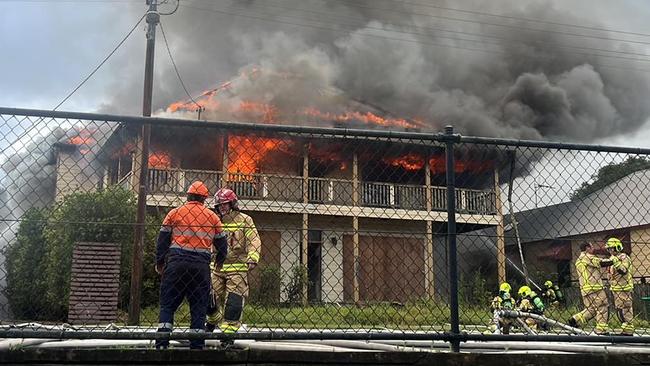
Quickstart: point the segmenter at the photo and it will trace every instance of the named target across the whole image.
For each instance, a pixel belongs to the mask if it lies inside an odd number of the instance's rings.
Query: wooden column
[[[129,188],[137,192],[137,190],[140,184],[141,164],[142,155],[143,151],[143,140],[141,134],[139,134],[135,145],[135,149],[132,154],[131,175],[131,180]]]
[[[426,269],[425,270],[425,287],[427,295],[432,299],[435,295],[435,277],[433,253],[433,220],[426,220],[425,258]],[[429,158],[427,156],[425,160],[425,190],[426,208],[427,212],[432,212],[432,205],[431,175]]]
[[[221,187],[226,187],[228,184],[228,176],[229,154],[229,141],[228,134],[224,133],[223,139],[222,160],[222,170],[221,183]]]
[[[497,218],[496,234],[497,248],[497,270],[499,283],[506,282],[506,266],[505,243],[505,235],[504,218],[502,210],[501,197],[499,183],[499,175],[498,168],[495,168],[494,175],[495,206]]]
[[[309,230],[309,215],[303,211],[302,218],[301,263],[304,268],[305,273],[308,279],[308,244],[309,238],[308,234]],[[305,205],[309,202],[309,198],[308,194],[309,190],[309,167],[308,144],[304,144],[303,147],[302,191],[303,195],[302,200]],[[305,306],[308,304],[308,281],[303,281],[302,288],[302,301]]]
[[[359,274],[360,270],[359,253],[359,243],[360,239],[359,234],[359,218],[356,214],[352,219],[353,233],[353,300],[355,304],[359,303],[360,298],[359,291]],[[356,151],[353,156],[352,177],[353,186],[352,199],[354,207],[360,207],[360,202],[359,196],[360,194],[360,184],[358,168],[358,156]]]

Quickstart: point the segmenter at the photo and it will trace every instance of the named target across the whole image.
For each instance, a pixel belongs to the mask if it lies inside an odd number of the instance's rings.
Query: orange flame
[[[79,146],[79,152],[84,155],[90,152],[90,146],[96,143],[96,141],[93,137],[94,130],[86,129],[82,129],[78,131],[78,135],[72,137],[68,139],[68,143]]]
[[[376,125],[388,127],[395,126],[406,128],[418,128],[424,125],[419,121],[410,121],[398,118],[383,118],[371,112],[365,112],[350,111],[340,114],[319,111],[319,110],[312,107],[302,109],[301,113],[305,115],[320,119],[341,122],[347,122],[358,121],[370,125]]]
[[[156,152],[150,154],[148,160],[148,164],[149,168],[160,169],[164,169],[171,168],[171,156],[166,152]]]
[[[396,167],[400,167],[403,169],[410,171],[418,171],[424,168],[425,160],[421,155],[412,152],[403,156],[392,158],[384,158],[382,161],[387,164]],[[484,173],[493,169],[493,161],[471,160],[467,160],[455,159],[454,170],[457,173],[473,172],[471,173]],[[444,155],[437,155],[429,158],[429,168],[432,174],[444,174],[446,171],[446,159]]]
[[[282,150],[288,146],[289,142],[280,139],[252,136],[230,135],[228,142],[229,157],[228,172],[231,173],[254,174],[259,172],[259,165],[261,161],[269,152],[273,151]]]
[[[242,101],[239,106],[237,110],[233,111],[233,115],[242,115],[249,118],[266,123],[272,123],[276,121],[278,113],[278,109],[274,106],[269,104],[263,103],[259,103],[251,101]]]
[[[395,158],[384,158],[383,161],[388,164],[396,167],[400,167],[406,170],[412,171],[416,171],[421,170],[424,166],[425,162],[423,157],[415,153],[410,153],[404,156]]]

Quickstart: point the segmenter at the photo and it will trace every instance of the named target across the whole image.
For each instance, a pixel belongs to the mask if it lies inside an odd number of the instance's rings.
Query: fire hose
[[[530,318],[535,320],[541,323],[546,323],[552,326],[555,326],[561,328],[570,332],[573,334],[582,335],[588,335],[589,333],[585,331],[546,317],[542,315],[533,313],[520,311],[516,310],[497,310],[495,317],[497,320],[497,327],[498,325],[498,319],[503,318],[512,318],[520,320],[523,318]],[[534,333],[533,331],[526,326],[524,329]]]

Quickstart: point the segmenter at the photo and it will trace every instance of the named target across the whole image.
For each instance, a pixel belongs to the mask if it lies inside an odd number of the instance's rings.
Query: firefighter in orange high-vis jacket
[[[213,294],[211,302],[211,308],[208,313],[208,321],[206,325],[206,331],[212,331],[218,325],[224,334],[233,334],[238,331],[241,325],[241,319],[245,302],[249,292],[248,271],[254,269],[260,260],[261,248],[261,242],[257,230],[251,217],[239,211],[237,195],[230,189],[222,188],[215,195],[215,209],[221,218],[228,242],[228,252],[227,257],[223,265],[212,262],[212,288]]]
[[[204,331],[205,319],[209,303],[210,291],[210,271],[209,266],[213,252],[219,258],[225,258],[227,251],[227,242],[220,218],[211,210],[203,205],[209,194],[206,185],[198,180],[191,184],[187,192],[187,203],[170,211],[165,218],[158,235],[156,253],[156,271],[161,275],[159,324],[157,332],[171,332],[173,328],[174,314],[184,298],[188,298],[191,318],[190,328],[194,331],[200,332]],[[203,349],[204,340],[190,340],[190,348]],[[166,349],[169,344],[169,340],[156,340],[156,349]]]

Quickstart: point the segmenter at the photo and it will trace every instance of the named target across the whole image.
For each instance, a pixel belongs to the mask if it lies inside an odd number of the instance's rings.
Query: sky
[[[0,58],[0,68],[4,71],[0,83],[0,106],[51,109],[84,78],[130,29],[146,9],[144,0],[76,0],[0,0],[0,42],[5,56]],[[163,18],[171,48],[188,89],[194,94],[230,79],[242,68],[256,62],[255,57],[263,58],[264,54],[248,51],[255,41],[276,32],[307,39],[306,43],[327,49],[327,42],[337,37],[319,38],[323,31],[279,22],[266,22],[255,19],[230,16],[198,9],[230,9],[231,1],[181,0],[181,6],[175,14]],[[145,25],[141,24],[121,48],[60,110],[81,111],[104,111],[120,114],[140,114],[141,108],[145,37]],[[632,32],[650,33],[647,21],[650,11],[650,4],[632,0],[612,2],[579,0],[570,2],[554,1],[544,7],[577,19],[576,23]],[[158,28],[154,89],[154,110],[185,97],[173,71]],[[447,4],[437,0],[437,5],[502,14],[514,13],[512,1],[492,1],[489,6],[473,1],[458,1]],[[608,143],[642,146],[650,146],[650,126],[644,124],[626,134],[612,138],[605,136]],[[272,6],[276,14],[281,13],[284,0],[240,1],[239,4],[251,4],[247,10],[235,9],[250,14],[263,14]],[[526,1],[517,3],[517,10],[534,19],[557,20],[557,16],[547,18],[539,5],[550,2]],[[392,16],[386,11],[359,11],[359,15],[371,20],[379,18],[389,25]],[[321,0],[308,2],[312,9],[336,10],[342,6],[335,1]],[[606,62],[618,66],[650,69],[649,63],[613,59]],[[495,21],[490,18],[448,12],[444,15],[486,21]],[[370,4],[380,9],[390,7],[401,9],[401,4],[379,1]],[[475,56],[473,52],[453,49],[454,57]],[[650,37],[613,34],[619,38],[648,40]],[[635,44],[636,50],[642,53],[650,53],[649,46]],[[303,16],[309,20],[309,14],[292,14],[291,23]],[[441,24],[458,30],[458,24],[445,24]],[[242,38],[238,33],[242,28],[248,38]],[[460,61],[457,72],[463,72],[463,65]],[[420,13],[433,10],[417,8]],[[472,27],[471,23],[460,28]]]
[[[568,73],[579,74],[573,66],[592,61],[579,60],[553,70],[558,60],[537,65],[529,59],[520,71],[517,64],[496,56],[462,49],[480,47],[474,43],[453,43],[461,48],[437,48],[422,44],[420,38],[399,32],[399,25],[407,23],[431,29],[449,29],[474,33],[483,31],[497,37],[517,37],[517,30],[408,15],[413,13],[438,15],[484,22],[506,22],[497,18],[411,6],[419,1],[348,1],[360,5],[360,9],[339,0],[310,0],[296,3],[292,0],[261,0],[233,1],[182,0],[176,14],[162,17],[172,52],[189,91],[193,95],[231,79],[247,67],[267,62],[273,69],[277,64],[294,62],[297,57],[284,59],[269,49],[286,47],[321,69],[316,87],[334,86],[353,96],[384,106],[399,117],[416,108],[408,100],[422,101],[435,100],[427,109],[418,110],[416,117],[431,115],[435,118],[458,119],[466,134],[493,135],[500,137],[542,138],[650,147],[650,126],[647,122],[647,111],[629,113],[635,120],[629,123],[618,104],[610,111],[598,110],[601,106],[586,105],[596,111],[586,119],[599,121],[583,128],[580,113],[571,111],[568,119],[558,118],[559,125],[576,124],[575,131],[539,128],[546,120],[519,130],[507,119],[524,120],[528,115],[504,115],[502,111],[495,112],[492,104],[504,95],[525,98],[516,94],[524,72],[534,73],[541,70],[551,87],[572,88],[561,85],[561,79]],[[45,109],[53,108],[106,56],[134,25],[147,8],[144,0],[0,0],[0,39],[4,56],[0,58],[0,106]],[[446,2],[441,0],[428,3],[453,8],[649,34],[650,5],[639,1],[521,1],[497,0],[487,3],[473,0]],[[58,110],[137,115],[141,113],[145,39],[144,21],[101,69]],[[154,110],[160,111],[171,102],[187,98],[176,77],[158,28],[157,36],[154,89]],[[650,69],[650,62],[633,62],[621,59],[629,56],[621,54],[621,58],[604,59],[603,63],[620,69],[595,67],[596,81],[622,89],[639,74],[625,69]],[[650,45],[578,38],[552,34],[548,38],[565,46],[588,46],[650,55]],[[341,14],[340,22],[345,25],[349,15],[362,20],[344,34],[287,23],[313,24],[320,11]],[[503,76],[506,91],[496,97],[471,90],[476,80],[505,68],[510,68]],[[522,22],[513,24],[571,33],[586,33],[643,42],[650,41],[650,37],[616,33],[608,33]],[[357,36],[357,29],[376,27],[378,21],[382,34],[408,40],[390,42]],[[376,80],[376,76],[362,77],[364,67],[373,70],[373,64],[395,73],[400,80]],[[568,59],[577,57],[565,48],[550,50]],[[643,102],[647,89],[627,92]],[[306,12],[296,13],[289,11],[294,4],[305,5]],[[506,50],[512,59],[521,53],[497,46],[488,50]],[[471,114],[499,114],[491,118],[463,117]],[[429,71],[434,75],[426,84],[418,80]],[[440,62],[440,67],[427,69],[430,62]],[[388,59],[384,65],[378,61],[366,62],[369,58],[376,59]],[[512,137],[506,134],[512,129],[520,131]],[[162,6],[162,11],[169,11],[174,4]],[[439,31],[437,43],[446,43]],[[404,95],[404,101],[395,101],[395,95]],[[383,51],[374,54],[363,46]],[[232,16],[232,12],[253,17]],[[478,98],[480,106],[471,106]],[[650,71],[644,71],[639,75],[648,76]],[[510,108],[499,103],[498,109]],[[453,104],[463,104],[458,111]],[[528,41],[541,42],[532,36]],[[534,58],[539,50],[531,50]],[[418,54],[411,58],[402,55]]]

